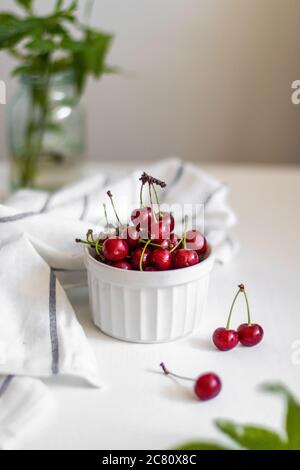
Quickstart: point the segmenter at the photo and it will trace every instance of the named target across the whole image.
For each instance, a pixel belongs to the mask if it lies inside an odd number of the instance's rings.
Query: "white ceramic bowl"
[[[142,343],[154,343],[172,341],[188,335],[198,328],[206,305],[210,273],[215,262],[211,253],[203,262],[191,267],[175,270],[155,272],[128,271],[112,267],[98,262],[91,254],[88,248],[84,248],[86,268],[87,266],[90,302],[94,323],[106,334],[121,340]]]

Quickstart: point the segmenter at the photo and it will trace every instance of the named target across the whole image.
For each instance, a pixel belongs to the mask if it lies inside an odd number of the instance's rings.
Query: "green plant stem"
[[[29,118],[25,136],[25,142],[24,155],[22,158],[21,167],[20,182],[21,186],[26,187],[32,186],[36,177],[38,161],[42,153],[43,141],[46,128],[48,109],[49,79],[48,73],[46,72],[42,79],[43,83],[41,86],[33,84],[31,86],[31,101]]]

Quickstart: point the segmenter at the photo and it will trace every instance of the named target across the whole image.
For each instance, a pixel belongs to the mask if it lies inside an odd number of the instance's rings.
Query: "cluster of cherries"
[[[143,172],[140,179],[141,183],[140,198],[140,207],[134,210],[131,215],[132,224],[124,226],[121,222],[115,207],[111,192],[107,191],[116,219],[116,225],[111,225],[108,221],[105,204],[104,209],[106,220],[107,230],[95,237],[92,230],[88,231],[86,240],[76,239],[76,242],[88,245],[96,251],[96,259],[100,262],[111,265],[113,267],[126,270],[155,271],[160,271],[190,267],[202,261],[207,253],[207,242],[205,236],[197,230],[187,230],[188,221],[185,217],[185,228],[182,238],[174,233],[175,223],[172,212],[161,212],[156,187],[166,188],[165,183]],[[143,188],[148,183],[151,206],[143,206]],[[154,198],[159,212],[155,212],[153,202]]]
[[[239,342],[244,346],[250,347],[256,345],[262,341],[264,334],[263,328],[258,324],[251,323],[249,303],[244,284],[240,284],[238,287],[239,289],[232,303],[226,327],[216,329],[213,335],[213,342],[218,349],[222,351],[227,351],[236,347]],[[166,367],[164,363],[159,364],[166,375],[171,375],[177,378],[185,380],[189,380],[194,382],[194,391],[197,397],[202,401],[209,400],[215,397],[220,393],[222,386],[221,380],[217,374],[211,372],[200,375],[196,380],[191,378],[172,373]],[[235,303],[240,293],[244,295],[246,301],[248,322],[243,324],[238,327],[237,331],[230,329],[230,321]]]

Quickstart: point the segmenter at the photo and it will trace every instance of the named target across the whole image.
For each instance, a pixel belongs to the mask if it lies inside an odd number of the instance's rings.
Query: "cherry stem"
[[[106,224],[106,228],[109,229],[110,227],[110,226],[107,213],[106,205],[107,204],[103,203],[104,214],[105,216]]]
[[[95,242],[93,235],[93,230],[89,229],[87,232],[86,237],[86,239],[89,243],[89,238],[91,238],[92,242],[92,243],[96,243]]]
[[[156,189],[154,184],[152,184],[152,187],[155,195],[156,203],[157,203],[159,216],[161,215],[160,204],[160,203]]]
[[[75,239],[75,242],[78,243],[87,245],[95,249],[97,242],[99,246],[100,244],[99,240],[96,242],[95,240],[94,242],[86,241],[79,239]]]
[[[173,373],[168,370],[163,362],[160,365],[165,375],[169,375],[174,377],[180,379],[191,381],[195,381],[195,379],[188,377],[183,376]]]
[[[176,249],[177,251],[177,249],[183,241],[183,238],[181,238],[178,242],[170,251],[170,253],[173,253]]]
[[[107,195],[109,196],[112,207],[115,214],[116,218],[117,221],[119,226],[121,226],[122,225],[116,210],[113,199],[113,196],[110,190],[109,192],[108,190]]]
[[[186,215],[184,218],[184,238],[183,236],[184,249],[186,249],[187,244],[186,240],[187,234],[188,216]]]
[[[95,242],[83,241],[85,240],[79,239],[75,239],[75,242],[78,243],[79,243],[91,246],[95,246]]]
[[[144,206],[143,201],[143,191],[145,183],[142,180],[140,191],[140,207],[143,207]]]
[[[161,245],[157,244],[152,242],[151,239],[149,240],[140,239],[140,242],[146,244],[144,243],[148,243],[149,245],[161,248]]]
[[[228,320],[226,325],[226,329],[229,330],[230,326],[230,323],[233,311],[234,306],[237,299],[237,298],[241,292],[241,289],[239,289],[235,296],[231,305],[230,311],[229,313]]]
[[[140,258],[139,265],[140,271],[143,271],[143,259],[147,246],[151,243],[151,239],[149,240],[148,240],[143,248]]]
[[[241,290],[243,293],[245,298],[247,309],[247,315],[248,321],[248,325],[251,325],[250,308],[248,298],[244,287],[244,285],[242,290]]]
[[[154,211],[153,210],[153,205],[152,192],[153,184],[149,182],[148,181],[148,186],[150,202],[152,210],[154,221],[157,222],[156,216]]]

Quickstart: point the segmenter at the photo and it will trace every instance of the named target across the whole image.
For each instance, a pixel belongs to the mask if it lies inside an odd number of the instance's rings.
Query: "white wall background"
[[[293,106],[290,99],[292,81],[300,78],[300,0],[96,0],[92,23],[116,33],[116,38],[110,57],[110,62],[121,66],[125,72],[123,76],[105,77],[100,83],[90,82],[85,98],[88,114],[89,156],[94,159],[155,159],[174,154],[187,159],[206,161],[300,162],[300,107]],[[8,79],[11,62],[1,52],[0,57],[0,79],[8,81],[8,97],[14,92],[15,83]],[[4,106],[0,106],[0,158],[4,158]],[[11,0],[0,0],[1,9],[11,8],[15,2]],[[39,1],[43,8],[49,8],[55,0]]]

